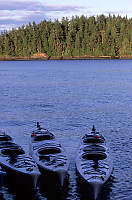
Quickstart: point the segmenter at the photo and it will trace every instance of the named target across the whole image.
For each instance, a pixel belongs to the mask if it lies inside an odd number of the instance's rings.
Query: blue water
[[[28,196],[28,199],[58,200],[62,199],[73,200],[90,200],[86,190],[81,193],[77,180],[77,176],[75,172],[75,152],[82,136],[86,133],[91,130],[93,123],[98,131],[103,133],[109,143],[112,151],[114,163],[114,171],[109,181],[104,187],[99,196],[99,200],[128,200],[132,199],[132,112],[132,60],[80,60],[74,61],[69,61],[3,61],[0,62],[0,129],[8,133],[14,138],[15,142],[21,145],[28,154],[29,148],[29,139],[31,131],[36,127],[36,122],[39,121],[42,126],[50,130],[59,139],[66,150],[70,159],[69,178],[69,184],[58,194],[52,196],[38,186],[35,197]],[[4,200],[19,200],[21,195],[4,186],[0,198]]]

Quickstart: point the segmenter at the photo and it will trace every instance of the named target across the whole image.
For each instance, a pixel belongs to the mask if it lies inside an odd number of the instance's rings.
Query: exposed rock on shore
[[[65,56],[54,56],[50,57],[45,53],[37,53],[32,56],[28,57],[20,56],[22,57],[11,57],[7,55],[1,56],[0,54],[0,61],[14,61],[12,60],[16,61],[29,60],[83,60],[92,59],[90,60],[99,59],[132,59],[132,55],[128,55],[116,56],[93,56],[89,55],[79,56],[69,56],[71,57]]]

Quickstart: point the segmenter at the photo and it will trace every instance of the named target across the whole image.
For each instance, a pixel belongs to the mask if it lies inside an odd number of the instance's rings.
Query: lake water
[[[109,181],[104,187],[99,196],[99,200],[132,200],[132,60],[70,60],[65,61],[0,61],[0,129],[6,132],[12,136],[16,143],[20,144],[28,154],[29,148],[29,139],[31,131],[36,127],[36,122],[39,121],[41,126],[47,128],[59,139],[66,150],[70,159],[69,178],[69,182],[62,191],[52,195],[47,192],[39,185],[35,197],[28,195],[28,199],[57,200],[65,199],[70,200],[90,200],[86,191],[81,192],[78,185],[74,162],[76,149],[83,135],[92,129],[93,123],[97,131],[102,132],[108,141],[112,151],[114,162],[114,171]],[[0,198],[4,200],[17,200],[22,199],[22,194],[13,191],[4,185]]]

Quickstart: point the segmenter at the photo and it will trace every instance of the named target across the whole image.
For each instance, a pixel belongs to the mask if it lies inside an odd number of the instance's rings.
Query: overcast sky
[[[111,15],[115,14],[117,16],[118,14],[122,16],[122,17],[127,15],[128,18],[132,18],[132,0],[64,0],[66,1],[60,0],[1,0],[0,3],[0,30],[8,29],[12,29],[12,27],[16,28],[20,26],[28,24],[30,21],[31,23],[34,21],[37,23],[41,22],[41,21],[46,19],[47,20],[51,19],[53,21],[56,17],[60,20],[64,17],[68,17],[69,19],[73,16],[77,15],[78,16],[84,15],[88,17],[94,15],[95,17],[98,15],[103,14],[107,16],[110,12]]]

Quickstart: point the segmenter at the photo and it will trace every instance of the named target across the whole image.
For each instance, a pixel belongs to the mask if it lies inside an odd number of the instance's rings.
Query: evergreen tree
[[[9,32],[5,30],[1,32],[0,37],[0,55],[6,55],[20,57],[20,56],[29,57],[37,53],[45,53],[49,56],[79,56],[83,55],[106,56],[111,56],[132,55],[132,19],[128,19],[126,15],[126,17],[117,16],[109,14],[108,18],[104,15],[100,15],[96,17],[92,16],[88,18],[84,16],[79,17],[77,16],[71,18],[71,20],[63,17],[60,22],[57,18],[53,23],[51,20],[47,21],[45,20],[38,24],[36,24],[33,20],[33,24],[29,23],[28,25],[20,27],[17,29],[12,28]]]

